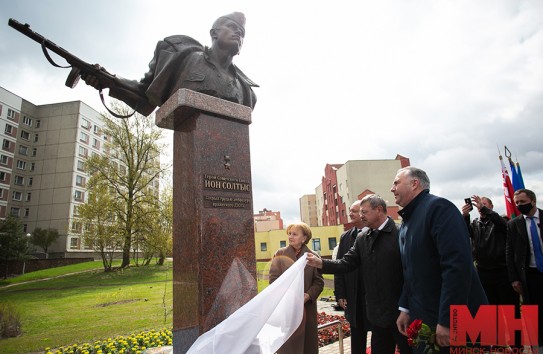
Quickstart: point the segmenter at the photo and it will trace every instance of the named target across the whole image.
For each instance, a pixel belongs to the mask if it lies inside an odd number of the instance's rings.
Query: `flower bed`
[[[169,345],[172,345],[172,334],[171,330],[165,328],[159,331],[151,331],[143,332],[126,336],[119,336],[102,341],[97,341],[93,343],[75,344],[69,346],[65,346],[55,349],[45,348],[46,354],[104,354],[108,353],[115,354],[137,354],[142,353],[145,349]]]
[[[169,345],[172,345],[172,334],[171,330],[165,329],[158,331],[151,331],[143,332],[126,336],[119,336],[102,341],[97,341],[93,343],[75,344],[54,349],[45,348],[46,354],[141,354],[145,349]],[[324,312],[317,313],[318,325],[325,324],[337,320],[341,321],[344,334],[344,338],[350,336],[350,327],[344,316],[333,315],[329,315]],[[320,330],[318,335],[319,341],[319,347],[335,342],[339,339],[338,326],[334,326]]]
[[[339,337],[338,326],[333,326],[318,331],[319,348],[324,346],[338,341]],[[344,316],[336,315],[329,315],[324,312],[319,312],[321,313],[317,313],[317,317],[318,325],[325,324],[337,320],[341,320],[343,332],[345,337],[350,336],[350,327],[348,322]]]

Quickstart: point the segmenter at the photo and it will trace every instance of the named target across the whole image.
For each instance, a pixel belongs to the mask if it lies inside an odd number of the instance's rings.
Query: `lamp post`
[[[30,232],[29,234],[28,232],[26,235],[27,239],[26,237],[26,247],[27,245],[26,251],[28,254],[28,242],[31,236]],[[25,273],[26,259],[26,253],[25,256],[23,263],[22,275],[26,274]]]

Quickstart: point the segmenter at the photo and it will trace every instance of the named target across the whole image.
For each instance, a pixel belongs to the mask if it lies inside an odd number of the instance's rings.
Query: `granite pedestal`
[[[249,125],[251,121],[251,108],[186,89],[180,89],[156,112],[156,124],[160,127],[174,130],[173,180],[173,319],[174,353],[185,353],[198,336],[212,328],[256,295],[257,291],[249,138]]]

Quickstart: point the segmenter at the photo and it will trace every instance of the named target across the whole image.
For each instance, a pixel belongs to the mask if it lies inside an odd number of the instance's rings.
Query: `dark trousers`
[[[407,337],[403,335],[398,331],[397,327],[389,328],[385,328],[372,325],[371,346],[371,354],[394,354],[395,352],[396,345],[398,345],[398,348],[401,354],[412,354],[412,348],[407,343]]]
[[[528,304],[538,305],[538,342],[540,346],[543,345],[543,274],[534,268],[527,268],[526,274],[527,286],[528,287],[527,291],[529,295],[530,303]]]
[[[477,268],[480,280],[488,299],[490,305],[495,305],[510,304],[519,307],[519,295],[513,289],[509,280],[507,268],[502,268],[489,270],[487,269]]]

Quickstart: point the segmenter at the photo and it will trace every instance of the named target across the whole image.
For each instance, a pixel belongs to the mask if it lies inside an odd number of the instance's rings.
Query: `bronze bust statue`
[[[245,16],[238,11],[218,18],[214,23],[210,31],[212,42],[211,48],[205,47],[191,37],[180,35],[170,36],[158,42],[154,54],[153,58],[149,64],[149,70],[140,81],[130,80],[116,76],[112,83],[101,82],[98,77],[91,75],[81,75],[82,79],[88,84],[98,89],[109,88],[109,95],[123,101],[143,115],[149,115],[157,106],[161,106],[171,95],[182,87],[254,108],[256,101],[256,96],[251,87],[259,87],[233,64],[233,57],[239,53],[242,46],[245,33]]]

